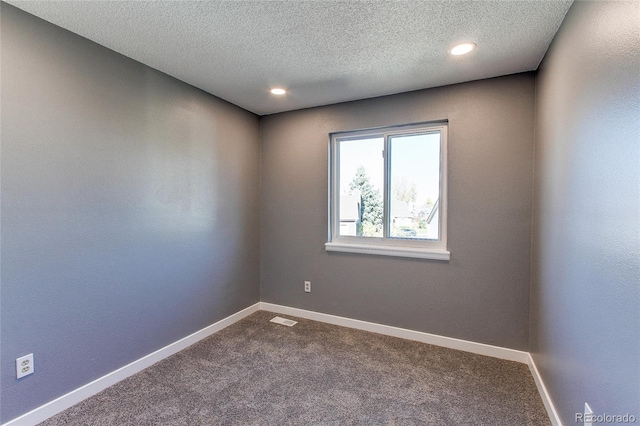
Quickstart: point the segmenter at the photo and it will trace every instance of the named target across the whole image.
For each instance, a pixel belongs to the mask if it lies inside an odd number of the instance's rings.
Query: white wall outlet
[[[19,379],[25,376],[32,374],[34,371],[34,358],[32,353],[27,355],[20,357],[16,359],[16,378]]]
[[[590,406],[586,403],[585,402],[584,409],[583,422],[584,426],[593,426],[593,411]]]
[[[304,284],[304,291],[310,293],[311,291],[311,282],[309,281],[305,281]]]

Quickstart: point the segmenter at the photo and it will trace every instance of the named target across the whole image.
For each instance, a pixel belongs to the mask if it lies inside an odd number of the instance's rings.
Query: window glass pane
[[[383,150],[384,146],[384,138],[380,137],[365,139],[343,140],[339,142],[339,183],[340,187],[339,214],[339,234],[345,236],[383,237],[383,202],[384,168]]]
[[[396,136],[390,137],[391,160],[390,165],[390,213],[389,218],[390,236],[396,238],[439,240],[439,229],[440,167],[440,133]]]

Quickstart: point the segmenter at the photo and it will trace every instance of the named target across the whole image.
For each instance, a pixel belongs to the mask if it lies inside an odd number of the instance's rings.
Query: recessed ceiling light
[[[285,90],[281,88],[273,88],[269,91],[273,94],[276,95],[282,95],[286,94],[286,90]]]
[[[476,44],[471,42],[466,42],[468,43],[463,43],[458,45],[454,47],[450,50],[450,54],[455,55],[462,55],[471,52],[476,46]]]

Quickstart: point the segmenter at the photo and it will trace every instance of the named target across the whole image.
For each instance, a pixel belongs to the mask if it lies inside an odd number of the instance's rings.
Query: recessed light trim
[[[450,54],[456,56],[463,55],[468,53],[475,49],[477,46],[475,43],[471,42],[465,42],[467,43],[462,43],[457,45],[450,50]]]
[[[282,88],[273,88],[269,91],[273,94],[278,96],[282,96],[282,95],[286,94],[286,90]]]

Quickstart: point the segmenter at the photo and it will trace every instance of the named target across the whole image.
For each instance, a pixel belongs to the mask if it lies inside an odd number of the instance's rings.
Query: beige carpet
[[[550,425],[549,420],[527,365],[287,316],[299,322],[296,326],[289,327],[268,322],[276,314],[260,311],[171,357],[113,386],[42,423],[47,426],[62,425],[426,425]]]

